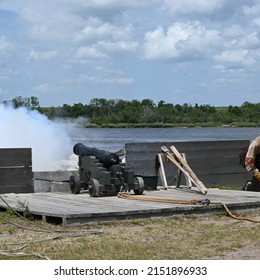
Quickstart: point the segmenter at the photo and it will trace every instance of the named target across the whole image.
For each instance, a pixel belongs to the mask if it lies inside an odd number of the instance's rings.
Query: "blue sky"
[[[82,103],[87,105],[92,98],[118,99],[133,100],[151,99],[156,103],[161,100],[175,104],[208,104],[214,106],[240,105],[246,101],[254,103],[260,102],[260,0],[109,0],[0,0],[0,101],[9,100],[16,96],[38,96],[41,106],[60,106],[67,104]]]

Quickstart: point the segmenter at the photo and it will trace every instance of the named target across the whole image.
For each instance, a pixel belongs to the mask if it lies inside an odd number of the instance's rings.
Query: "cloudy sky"
[[[260,101],[260,0],[109,0],[0,0],[0,101],[9,100],[16,96],[38,96],[41,106],[55,106],[78,103],[88,104],[92,98],[121,99],[129,100],[150,98],[156,103],[161,100],[175,104],[209,104],[214,106],[240,105],[246,101],[255,103]]]

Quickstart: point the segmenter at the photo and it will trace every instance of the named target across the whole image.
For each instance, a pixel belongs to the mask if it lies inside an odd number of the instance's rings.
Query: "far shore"
[[[182,127],[182,128],[203,127],[207,128],[212,127],[224,127],[228,128],[233,127],[260,127],[260,123],[233,123],[229,124],[213,123],[105,123],[103,124],[83,124],[82,123],[83,127],[90,128],[178,128]]]

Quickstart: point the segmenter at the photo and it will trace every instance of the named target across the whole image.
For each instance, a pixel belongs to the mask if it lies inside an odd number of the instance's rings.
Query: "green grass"
[[[44,255],[51,259],[58,259],[121,260],[126,259],[130,260],[169,259],[193,259],[222,258],[227,252],[239,250],[251,244],[260,249],[260,228],[258,224],[234,220],[224,215],[215,215],[201,216],[194,215],[188,216],[176,216],[165,218],[161,218],[146,220],[134,220],[119,222],[102,223],[95,225],[84,226],[76,229],[82,231],[92,229],[102,229],[103,233],[89,235],[78,237],[69,237],[46,242],[39,242],[43,238],[61,235],[57,233],[43,233],[29,232],[15,227],[6,223],[0,222],[0,250],[9,250],[20,246],[17,245],[7,245],[7,243],[16,242],[38,240],[38,242],[33,243],[23,249],[23,253]],[[38,259],[34,256],[28,257],[14,257],[2,256],[0,255],[0,259]],[[243,213],[244,216],[257,216],[260,221],[260,209],[259,211]],[[64,229],[60,226],[52,226],[35,220],[35,225],[40,224],[55,229]],[[10,217],[11,220],[17,223],[22,223],[18,218]]]

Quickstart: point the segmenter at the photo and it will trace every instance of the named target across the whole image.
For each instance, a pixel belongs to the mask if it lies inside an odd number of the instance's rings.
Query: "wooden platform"
[[[204,214],[217,211],[224,211],[221,205],[185,205],[177,204],[139,201],[122,199],[115,196],[92,198],[87,192],[76,195],[69,193],[44,193],[4,194],[0,196],[6,201],[0,200],[0,210],[4,210],[8,208],[5,202],[18,211],[23,213],[25,209],[20,205],[27,205],[31,214],[50,223],[56,223],[66,225],[81,225],[95,222],[128,219],[134,219],[186,214]],[[187,200],[194,200],[208,199],[212,202],[225,202],[231,210],[260,208],[260,192],[250,192],[214,189],[209,189],[208,194],[204,196],[196,190],[170,188],[166,190],[159,189],[155,191],[146,191],[142,197]]]

